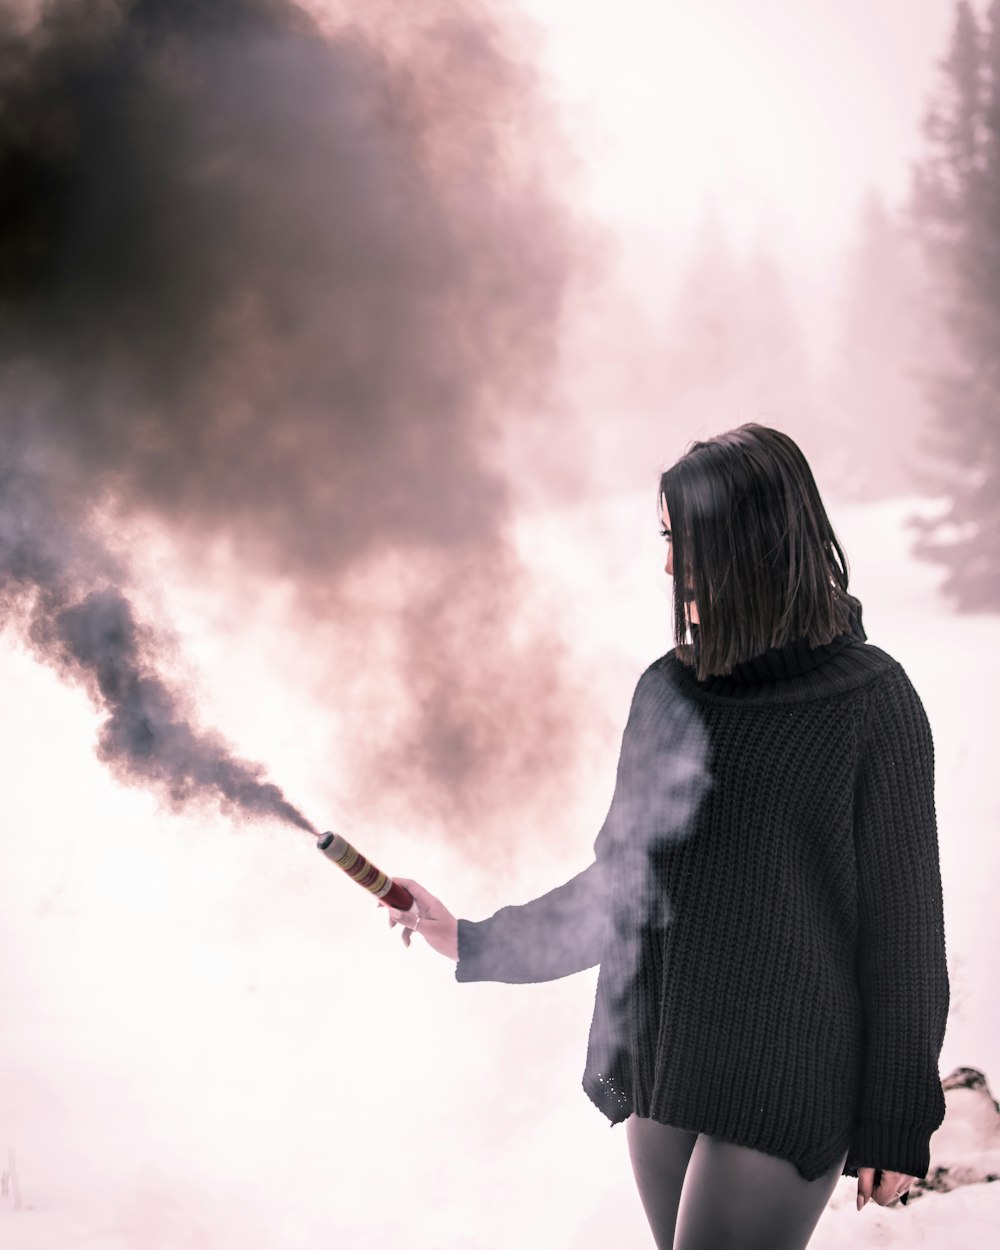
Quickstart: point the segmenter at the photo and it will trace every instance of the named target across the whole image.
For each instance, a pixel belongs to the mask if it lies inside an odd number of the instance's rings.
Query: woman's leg
[[[675,1244],[677,1250],[804,1250],[841,1176],[846,1155],[823,1176],[807,1182],[789,1161],[701,1134],[692,1152],[679,1204]]]
[[[672,1250],[677,1212],[689,1159],[695,1146],[698,1135],[632,1115],[626,1122],[626,1134],[632,1167],[640,1197],[658,1250]]]

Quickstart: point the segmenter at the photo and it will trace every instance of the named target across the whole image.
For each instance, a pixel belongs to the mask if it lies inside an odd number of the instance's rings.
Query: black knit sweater
[[[458,921],[458,981],[546,981],[601,964],[582,1086],[613,1125],[633,1113],[789,1159],[808,1180],[825,1173],[848,1150],[845,1176],[864,1165],[924,1177],[929,1167],[929,1138],[945,1116],[938,1065],[949,1001],[934,799],[932,738],[924,707],[900,664],[866,639],[858,620],[855,631],[814,649],[802,639],[739,665],[731,675],[699,681],[670,651],[639,679],[626,725],[612,806],[596,841],[594,863],[570,882],[527,904],[503,908],[485,922]]]

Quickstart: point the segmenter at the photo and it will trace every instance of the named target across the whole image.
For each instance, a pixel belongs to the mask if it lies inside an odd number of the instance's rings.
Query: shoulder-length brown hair
[[[694,668],[697,679],[730,673],[735,665],[802,637],[814,648],[849,630],[860,601],[848,593],[848,562],[828,519],[811,470],[801,450],[786,433],[754,423],[748,423],[707,440],[693,442],[681,458],[661,476],[658,496],[669,512],[673,551],[674,630],[677,659]],[[696,635],[691,629],[690,601],[693,592],[700,620]]]

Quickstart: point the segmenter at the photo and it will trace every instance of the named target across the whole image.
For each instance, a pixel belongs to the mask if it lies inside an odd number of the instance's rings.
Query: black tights
[[[804,1250],[841,1176],[846,1156],[824,1176],[807,1182],[791,1162],[702,1134],[684,1131],[632,1115],[625,1124],[632,1167],[642,1201],[658,1250]]]

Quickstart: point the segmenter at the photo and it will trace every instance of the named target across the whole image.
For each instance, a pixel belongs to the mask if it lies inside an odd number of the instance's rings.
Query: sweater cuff
[[[914,1127],[861,1120],[852,1139],[849,1158],[856,1167],[871,1167],[924,1179],[929,1169],[929,1140],[932,1133]]]
[[[471,982],[489,979],[489,969],[483,967],[483,955],[486,945],[483,922],[474,922],[459,918],[457,924],[458,960],[456,966],[455,975],[457,982]]]

